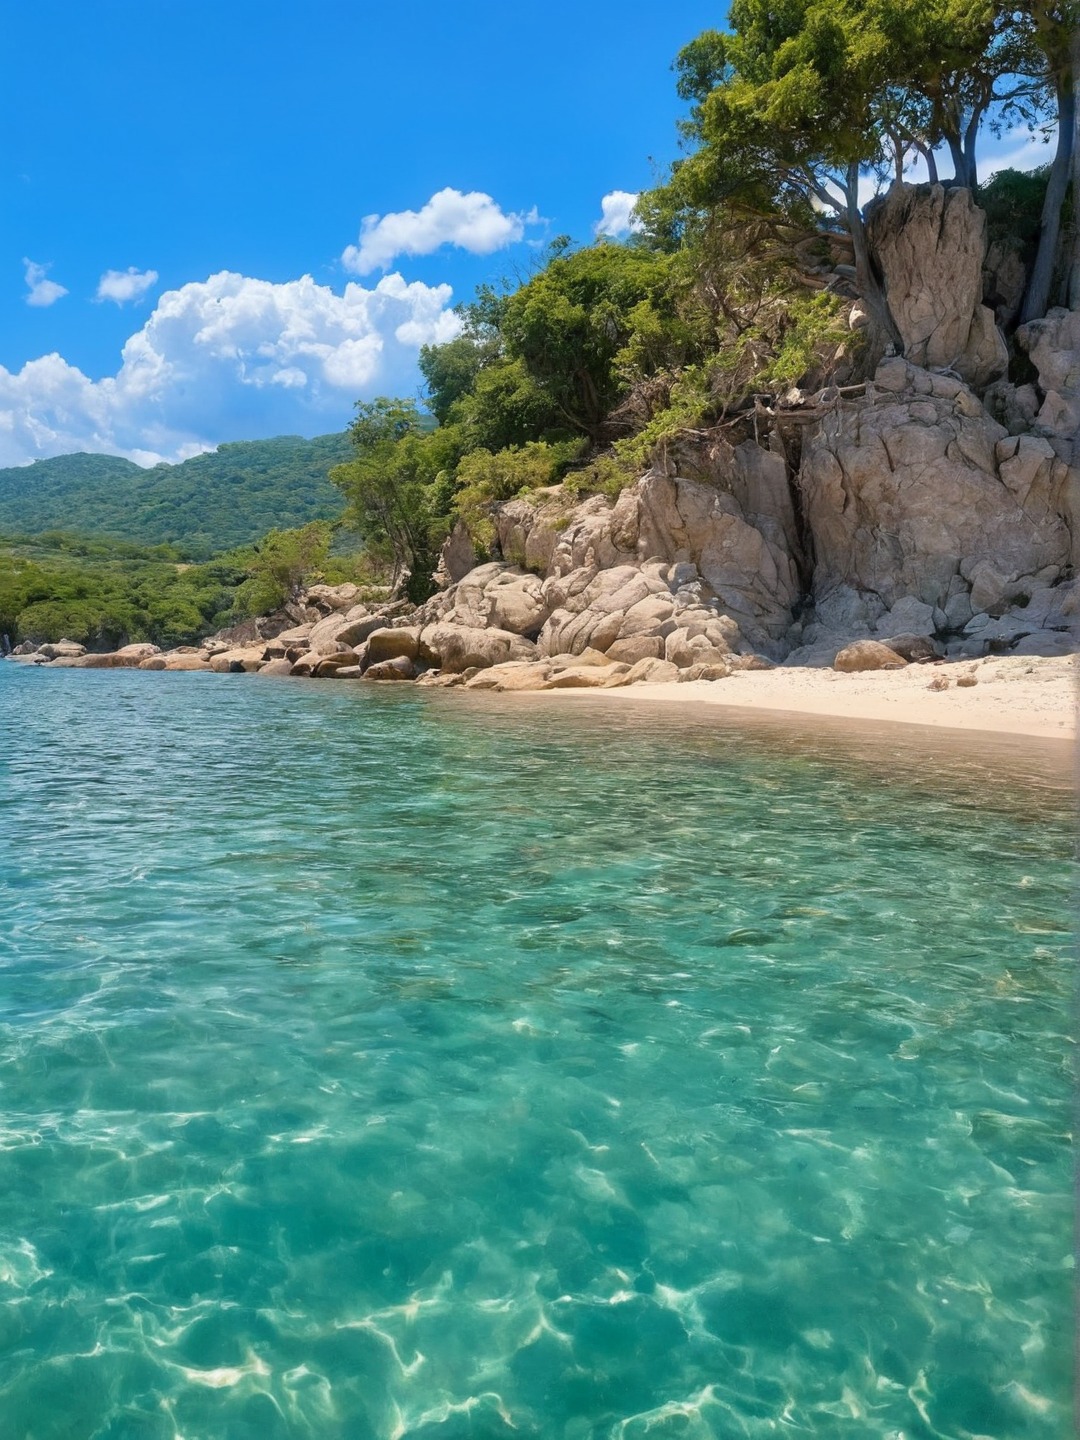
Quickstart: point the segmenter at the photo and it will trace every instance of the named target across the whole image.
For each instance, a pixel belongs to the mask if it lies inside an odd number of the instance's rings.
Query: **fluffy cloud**
[[[101,276],[97,289],[95,299],[99,301],[110,300],[120,305],[140,299],[158,282],[158,272],[151,270],[140,272],[134,266],[125,271],[108,270]]]
[[[429,255],[445,245],[453,245],[479,255],[489,254],[523,238],[526,226],[540,223],[536,207],[527,213],[507,213],[487,194],[474,191],[466,194],[450,187],[437,192],[420,210],[366,216],[362,221],[358,245],[348,245],[342,255],[342,264],[352,273],[364,275],[378,268],[386,269],[398,255]]]
[[[638,194],[619,190],[615,190],[604,195],[601,201],[601,218],[594,227],[595,235],[616,238],[640,230],[641,223],[633,212],[638,199]]]
[[[48,307],[68,293],[67,289],[56,282],[46,278],[49,267],[32,261],[24,257],[25,276],[28,292],[25,298],[28,305],[36,307]]]
[[[1045,139],[1040,133],[1031,134],[1026,127],[1017,127],[1004,133],[1001,137],[991,141],[985,148],[989,152],[980,157],[980,180],[984,183],[1001,170],[1007,169],[1028,170],[1051,163],[1055,154],[1058,128],[1054,126]]]
[[[55,353],[27,363],[16,373],[0,367],[0,466],[77,450],[126,454],[142,463],[176,459],[229,439],[343,426],[355,399],[415,384],[416,349],[423,343],[440,343],[455,336],[461,323],[450,309],[451,287],[408,283],[397,273],[384,277],[371,290],[350,282],[340,294],[306,276],[283,285],[225,272],[163,294],[142,328],[126,341],[118,373],[95,381]]]

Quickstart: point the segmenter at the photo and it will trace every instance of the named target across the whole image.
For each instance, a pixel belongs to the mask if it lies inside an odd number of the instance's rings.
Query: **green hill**
[[[272,528],[296,528],[316,519],[334,519],[343,511],[343,496],[327,479],[328,469],[352,457],[353,450],[346,433],[306,439],[296,436],[223,444],[216,450],[177,464],[144,469],[124,458],[81,453],[40,460],[28,466],[0,470],[0,529],[30,535],[56,530],[119,539],[143,545],[171,542],[195,557],[217,553],[250,542]]]

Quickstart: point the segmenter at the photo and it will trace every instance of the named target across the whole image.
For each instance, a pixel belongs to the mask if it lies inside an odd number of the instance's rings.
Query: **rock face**
[[[799,483],[817,557],[813,591],[820,617],[835,630],[857,631],[877,623],[881,634],[962,628],[975,612],[999,614],[1018,598],[1053,583],[1075,562],[1070,515],[1075,478],[1047,440],[1034,436],[1011,436],[988,415],[971,392],[950,377],[933,375],[897,359],[879,366],[874,400],[837,413],[805,437]],[[892,624],[880,625],[885,612],[901,604]]]
[[[784,458],[749,441],[735,447],[719,441],[695,459],[703,478],[652,472],[622,493],[614,505],[602,497],[592,497],[567,515],[564,500],[515,500],[502,507],[496,521],[503,555],[512,555],[550,579],[596,574],[621,565],[639,567],[649,562],[685,567],[666,588],[672,594],[686,585],[697,587],[693,597],[732,616],[746,645],[769,650],[785,634],[802,587],[799,571],[802,561],[797,522]],[[551,608],[568,608],[563,600]]]
[[[992,311],[982,304],[984,259],[986,255],[986,219],[969,190],[935,185],[895,185],[869,210],[867,227],[871,246],[882,271],[888,303],[903,340],[905,357],[923,368],[950,368],[971,384],[981,388],[1006,372],[1008,352]]]
[[[1052,440],[1065,442],[1054,447],[1065,458],[1075,464],[1080,463],[1080,311],[1057,308],[1049,311],[1044,319],[1033,321],[1017,330],[1017,339],[1038,370],[1039,385],[1044,397],[1033,422],[1034,430]]]

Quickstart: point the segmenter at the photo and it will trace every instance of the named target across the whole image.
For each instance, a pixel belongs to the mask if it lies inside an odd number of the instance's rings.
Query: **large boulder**
[[[869,624],[906,597],[930,607],[940,629],[963,610],[959,597],[974,611],[1002,611],[1014,597],[1055,582],[1075,559],[1071,533],[1080,528],[1073,510],[1076,478],[1047,441],[1033,436],[1010,437],[968,389],[949,377],[932,375],[899,359],[879,365],[872,395],[839,409],[805,432],[799,482],[816,557],[814,593],[819,609],[830,593],[872,597]],[[896,617],[896,630],[916,630],[911,605]]]
[[[354,616],[351,611],[344,614],[332,614],[314,625],[306,638],[308,648],[315,652],[331,654],[337,646],[356,646],[366,639],[373,631],[384,628],[388,621],[379,614],[371,614],[364,610],[362,614]]]
[[[907,662],[893,649],[878,641],[869,639],[855,641],[838,652],[833,662],[833,668],[839,671],[851,673],[905,668]]]
[[[670,683],[678,680],[681,673],[676,665],[662,659],[652,659],[646,658],[633,665],[625,674],[616,677],[609,683],[613,686],[631,685],[641,683],[651,684]]]
[[[79,656],[61,656],[50,663],[56,667],[99,669],[126,668],[139,668],[144,660],[160,654],[158,647],[147,644],[134,644],[109,653],[92,653]]]
[[[554,670],[541,688],[546,690],[576,688],[607,688],[613,682],[628,676],[631,668],[629,665],[612,663],[604,666],[580,665]]]
[[[417,671],[412,659],[405,655],[399,655],[392,658],[382,660],[368,666],[363,673],[365,679],[377,681],[410,681],[416,678]]]
[[[550,663],[546,660],[534,662],[510,662],[484,669],[464,682],[465,688],[507,692],[530,691],[542,689],[553,671]]]
[[[77,658],[86,654],[86,647],[80,643],[66,639],[62,639],[56,642],[43,643],[38,649],[37,653],[49,660],[53,660],[61,658]]]
[[[442,622],[426,627],[421,633],[421,643],[426,654],[430,655],[443,672],[459,673],[474,667],[480,669],[514,660],[536,660],[537,648],[533,643],[516,634],[498,629],[485,629]]]
[[[302,598],[305,603],[314,607],[324,614],[347,611],[357,603],[359,588],[353,583],[347,582],[336,586],[317,584],[307,587]]]
[[[216,673],[251,673],[260,669],[265,662],[265,645],[261,643],[255,645],[233,649],[213,656],[209,663],[209,668]]]
[[[367,639],[365,654],[365,664],[370,666],[401,658],[411,661],[416,659],[419,649],[420,631],[418,627],[400,627],[384,628],[371,632]]]
[[[493,562],[475,568],[462,578],[443,603],[429,607],[431,616],[472,628],[496,628],[535,639],[552,609],[543,598],[541,577],[516,566]]]
[[[292,663],[291,675],[306,676],[313,678],[325,678],[346,667],[354,667],[357,663],[357,652],[349,646],[339,645],[333,652],[324,652],[312,649],[302,654]]]
[[[968,189],[936,185],[895,185],[867,211],[868,237],[883,278],[888,305],[902,337],[906,359],[924,368],[949,368],[974,385],[984,387],[1007,370],[1008,352],[992,311],[983,305],[983,264],[986,252],[986,218]]]

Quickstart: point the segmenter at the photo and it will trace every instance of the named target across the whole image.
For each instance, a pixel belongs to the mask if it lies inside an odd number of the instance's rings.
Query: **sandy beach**
[[[975,661],[909,666],[901,670],[848,674],[829,669],[793,668],[738,672],[719,682],[644,684],[627,688],[562,690],[562,695],[654,704],[702,705],[876,722],[891,722],[964,731],[1075,741],[1077,725],[1077,657],[999,657]],[[944,678],[948,688],[929,688]]]

